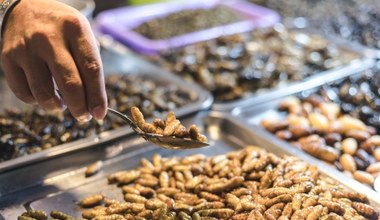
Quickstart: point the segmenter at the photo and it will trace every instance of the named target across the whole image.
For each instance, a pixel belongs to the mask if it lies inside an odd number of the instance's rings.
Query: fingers
[[[23,67],[28,84],[31,92],[33,96],[40,106],[41,106],[46,110],[51,112],[60,111],[64,108],[63,100],[60,97],[56,92],[54,86],[51,74],[45,63],[41,59],[35,58],[32,62],[28,61],[24,62],[24,66]]]
[[[7,55],[2,55],[1,60],[2,66],[6,80],[10,88],[16,96],[17,97],[21,100],[26,103],[33,104],[37,104],[37,103],[33,96],[31,91],[30,91],[28,83],[25,75],[22,69],[12,62]]]
[[[78,27],[76,36],[70,38],[70,49],[84,84],[85,93],[88,107],[91,114],[98,120],[103,119],[106,113],[107,100],[104,82],[103,70],[98,47],[97,42],[91,31],[90,27],[87,21],[83,21],[81,27]],[[74,34],[72,32],[67,34]]]
[[[56,57],[53,59],[48,59],[48,65],[51,72],[59,89],[64,101],[71,113],[78,121],[85,122],[89,121],[92,117],[89,112],[87,104],[84,86],[75,63],[70,53],[65,49],[60,48],[59,53],[54,53]]]

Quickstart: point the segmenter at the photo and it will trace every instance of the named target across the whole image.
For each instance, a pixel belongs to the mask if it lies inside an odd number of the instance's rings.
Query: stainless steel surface
[[[211,94],[198,86],[184,81],[180,78],[164,71],[116,46],[113,50],[113,44],[104,43],[101,52],[103,62],[104,70],[106,74],[110,73],[121,74],[127,73],[133,75],[138,75],[146,79],[151,80],[160,85],[166,86],[172,84],[179,85],[180,89],[194,95],[198,98],[196,102],[188,104],[180,108],[174,110],[174,112],[178,118],[180,118],[193,113],[210,108],[213,100]],[[127,126],[112,130],[103,132],[98,135],[76,141],[61,145],[36,153],[0,163],[0,173],[22,166],[42,160],[48,159],[63,154],[91,147],[98,144],[107,142],[131,134],[132,130]],[[30,108],[31,106],[23,104],[16,100],[15,97],[7,87],[1,87],[0,100],[2,104],[2,107],[10,107],[16,105],[21,108]]]
[[[193,150],[173,151],[157,147],[133,136],[126,137],[123,141],[110,145],[102,145],[92,150],[88,149],[70,156],[62,155],[61,159],[46,161],[32,165],[26,169],[19,169],[11,172],[7,175],[0,175],[0,214],[5,219],[16,219],[17,215],[30,208],[48,211],[56,209],[78,216],[80,211],[75,202],[86,196],[102,192],[111,197],[122,200],[122,194],[116,186],[107,184],[107,175],[116,171],[138,167],[140,158],[150,158],[155,152],[165,156],[184,156],[189,154],[200,153],[208,155],[216,155],[243,148],[248,145],[255,145],[264,147],[265,149],[278,155],[295,155],[311,164],[317,165],[323,173],[335,179],[342,184],[355,191],[367,194],[370,199],[371,204],[378,208],[380,207],[380,198],[367,188],[332,168],[310,156],[276,140],[271,140],[266,132],[254,125],[249,125],[242,120],[224,113],[216,112],[210,113],[202,113],[183,122],[187,124],[194,123],[203,128],[210,141],[210,147]],[[85,179],[85,165],[98,160],[104,160],[103,170],[94,176]],[[114,155],[107,153],[113,151],[117,146],[122,149]],[[58,166],[55,170],[47,172],[45,167]],[[65,162],[70,163],[64,170],[61,165]],[[85,162],[76,159],[86,155]],[[31,182],[29,187],[25,185],[24,180]]]
[[[173,136],[164,136],[159,134],[147,133],[141,130],[136,124],[136,123],[127,116],[123,114],[122,113],[110,108],[108,108],[108,112],[110,112],[115,115],[116,115],[128,123],[134,132],[146,140],[157,145],[158,146],[169,149],[189,149],[205,147],[209,145],[208,143],[202,142],[197,140],[186,138],[180,138]]]
[[[271,118],[280,120],[285,119],[287,114],[285,112],[281,112],[277,110],[278,105],[283,98],[278,98],[263,104],[244,108],[237,108],[233,110],[233,115],[239,118],[249,124],[258,132],[262,133],[262,136],[268,140],[273,142],[284,148],[292,148],[295,155],[306,154],[306,153],[299,149],[290,145],[288,142],[280,140],[277,137],[260,126],[261,120]],[[310,159],[306,161],[311,163],[316,164],[323,170],[328,169],[329,173],[333,174],[332,176],[336,179],[342,178],[343,182],[350,181],[350,184],[356,184],[351,186],[347,185],[349,188],[353,189],[356,187],[360,187],[369,196],[375,197],[380,200],[380,195],[380,191],[377,190],[376,191],[369,187],[357,181],[336,169],[335,166],[330,165],[309,155]],[[316,92],[321,85],[310,88],[306,88],[301,92],[308,94],[312,94]],[[292,94],[295,95],[300,94],[300,92],[294,93]],[[311,159],[316,162],[310,162]],[[375,193],[378,191],[379,193]]]
[[[228,102],[215,102],[211,108],[216,111],[230,112],[237,108],[243,108],[247,106],[258,105],[274,99],[280,97],[284,97],[288,95],[293,93],[302,91],[305,89],[313,87],[316,85],[321,85],[325,83],[330,82],[335,80],[368,68],[374,65],[374,61],[372,59],[362,58],[364,59],[359,59],[352,62],[348,65],[330,70],[322,72],[313,76],[309,77],[302,81],[289,83],[282,87],[278,88],[270,89],[256,94],[249,97],[234,101]]]

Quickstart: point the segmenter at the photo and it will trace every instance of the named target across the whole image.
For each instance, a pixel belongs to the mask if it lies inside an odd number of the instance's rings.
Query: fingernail
[[[78,117],[75,118],[80,122],[87,122],[91,120],[92,118],[93,117],[89,114],[87,113]]]
[[[92,115],[93,115],[95,119],[100,120],[101,120],[105,117],[106,111],[102,106],[96,106],[98,107],[94,107],[92,110]]]

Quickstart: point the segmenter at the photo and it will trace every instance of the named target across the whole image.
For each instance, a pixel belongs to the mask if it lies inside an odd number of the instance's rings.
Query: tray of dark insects
[[[374,67],[341,79],[314,87],[310,86],[303,91],[284,98],[276,99],[265,104],[243,108],[235,108],[232,114],[244,119],[255,128],[266,131],[271,139],[277,139],[287,145],[292,145],[295,150],[305,151],[343,173],[349,178],[355,179],[372,190],[376,178],[380,173],[380,149],[378,144],[380,128],[378,83],[380,82],[379,67]]]
[[[131,134],[132,130],[122,121],[109,114],[102,122],[93,120],[88,123],[79,123],[67,111],[55,115],[51,115],[36,107],[24,105],[15,99],[12,93],[3,85],[0,99],[2,104],[0,116],[0,173],[24,165],[61,154],[85,148],[126,135]],[[178,118],[210,107],[212,103],[212,96],[206,91],[197,86],[187,82],[160,69],[120,49],[116,46],[104,44],[101,52],[105,73],[105,80],[109,107],[116,109],[125,114],[129,114],[129,109],[133,106],[139,107],[146,117],[158,116],[165,112],[174,111]]]
[[[357,62],[363,62],[363,55],[337,42],[329,41],[318,35],[310,34],[303,30],[290,29],[281,24],[277,24],[273,27],[264,29],[257,29],[251,32],[222,37],[176,49],[165,51],[160,56],[148,58],[162,67],[188,80],[199,84],[208,90],[214,95],[215,101],[212,108],[219,111],[229,111],[237,106],[258,104],[275,97],[286,95],[290,88],[302,88],[296,84],[309,80],[313,80],[318,77],[325,78],[333,77],[338,74],[362,66]]]
[[[278,218],[282,215],[286,217],[297,216],[324,216],[328,219],[341,215],[349,218],[358,215],[370,219],[378,218],[380,204],[379,197],[374,195],[371,190],[310,156],[278,141],[271,141],[266,133],[247,124],[243,121],[221,112],[204,112],[184,120],[184,124],[195,123],[209,139],[210,146],[202,149],[176,151],[159,148],[135,136],[129,136],[110,145],[100,145],[96,148],[88,149],[68,155],[62,155],[62,159],[45,161],[4,174],[0,176],[0,208],[1,216],[5,219],[14,219],[23,213],[30,216],[37,213],[28,210],[41,210],[53,216],[59,215],[55,210],[77,217],[82,216],[87,219],[103,219],[107,216],[112,219],[159,219],[164,216],[170,219],[201,219],[201,217],[212,217],[212,219],[257,219],[261,216]],[[100,160],[104,166],[95,175],[85,178],[89,168],[85,165]]]
[[[351,45],[353,49],[360,51],[368,57],[376,58],[380,58],[380,30],[377,24],[380,20],[380,5],[377,0],[354,0],[350,1],[338,0],[322,0],[317,2],[312,0],[300,1],[272,0],[251,0],[249,1],[274,10],[282,16],[284,23],[286,23],[316,31],[330,38],[343,40],[347,45]]]

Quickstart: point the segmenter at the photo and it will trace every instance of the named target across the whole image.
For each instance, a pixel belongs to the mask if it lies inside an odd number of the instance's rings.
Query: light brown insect
[[[169,112],[169,113],[166,120],[166,125],[164,129],[163,134],[165,136],[169,136],[173,135],[176,130],[180,125],[181,124],[179,120],[176,119],[174,114],[173,112]]]
[[[357,202],[353,202],[352,207],[356,210],[362,215],[368,218],[373,219],[377,219],[379,216],[379,212],[371,206],[363,203]]]
[[[201,161],[206,159],[206,156],[202,154],[193,154],[195,155],[188,156],[182,159],[182,164],[186,164],[184,165],[195,163],[199,163]]]
[[[199,176],[196,176],[192,179],[187,181],[185,185],[185,188],[189,190],[191,190],[195,188],[195,187],[203,182],[204,178],[205,177],[201,175],[197,175]]]
[[[223,208],[219,209],[208,209],[197,211],[198,214],[203,217],[209,217],[222,218],[226,219],[230,217],[234,214],[234,210],[226,208]]]
[[[85,172],[85,176],[88,177],[92,176],[99,172],[101,170],[103,166],[103,162],[101,161],[97,161],[93,163],[88,166],[87,167]]]
[[[202,192],[199,193],[199,196],[202,198],[206,199],[206,200],[211,202],[216,201],[220,201],[222,200],[221,197],[220,197],[217,195],[207,192],[202,191]]]
[[[150,199],[145,202],[145,206],[147,209],[154,210],[161,208],[167,207],[166,206],[165,202],[164,202],[157,198],[153,198],[151,199]]]
[[[131,106],[131,113],[133,120],[141,130],[147,133],[157,133],[157,128],[153,125],[146,122],[143,115],[139,109],[137,107],[133,106],[132,108]]]
[[[281,209],[268,209],[268,210],[264,212],[264,215],[265,219],[270,220],[277,220],[281,215],[281,211],[282,213]]]
[[[341,205],[335,202],[330,201],[326,199],[319,199],[319,201],[318,201],[321,205],[327,207],[331,213],[332,212],[333,212],[339,215],[343,215],[345,210],[344,209]]]
[[[199,129],[196,125],[191,125],[189,128],[188,132],[190,137],[191,138],[197,140],[201,142],[207,142],[208,140],[206,136],[202,135]]]
[[[145,197],[138,195],[134,194],[130,194],[128,193],[124,195],[124,199],[126,202],[137,203],[145,203],[147,199]]]
[[[129,171],[120,173],[116,173],[118,174],[114,176],[116,182],[120,184],[128,184],[134,181],[140,177],[141,173],[140,171],[136,170],[133,170]]]
[[[131,209],[132,205],[131,203],[120,203],[116,204],[113,204],[108,207],[105,211],[108,215],[113,214],[120,214],[124,213],[129,210]]]
[[[285,204],[292,201],[293,199],[293,197],[291,195],[287,194],[282,194],[284,195],[280,195],[271,199],[267,200],[264,205],[268,207],[268,208],[273,206],[274,205],[278,203],[285,203]]]
[[[63,220],[69,220],[74,219],[74,217],[70,215],[64,213],[56,210],[54,210],[50,212],[50,216],[56,219]]]
[[[91,219],[96,217],[97,216],[107,215],[107,211],[106,213],[107,208],[102,206],[97,206],[91,209],[87,209],[82,211],[82,217],[87,219]]]
[[[92,195],[83,199],[79,202],[79,205],[82,207],[93,207],[100,204],[104,201],[105,195],[103,194],[95,194],[97,195]]]
[[[48,218],[47,213],[43,211],[37,210],[29,210],[26,212],[22,213],[22,215],[21,216],[26,218],[28,217],[34,219],[40,220],[44,220]]]

